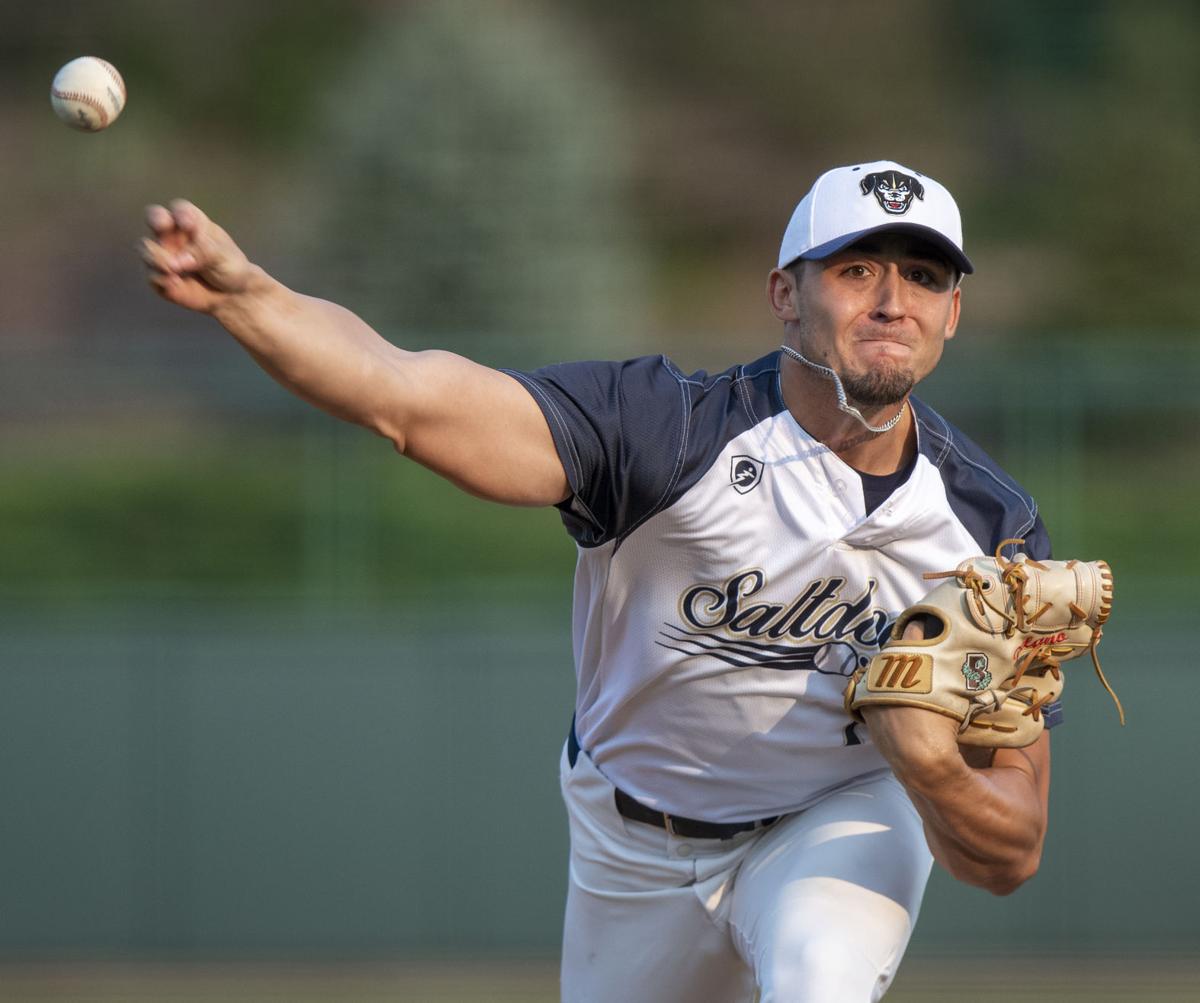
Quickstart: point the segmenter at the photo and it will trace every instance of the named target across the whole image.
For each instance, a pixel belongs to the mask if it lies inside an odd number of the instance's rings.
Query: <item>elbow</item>
[[[390,442],[395,452],[402,456],[407,456],[408,441],[403,431],[386,422],[373,422],[367,425],[368,429],[384,439]]]
[[[1001,897],[1010,895],[1032,878],[1038,871],[1041,859],[1041,842],[1035,846],[1027,847],[1015,852],[995,853],[984,856],[975,854],[967,855],[960,852],[946,852],[944,847],[935,848],[935,857],[942,866],[954,879]]]
[[[1038,869],[1036,864],[1031,867],[1007,871],[1002,874],[994,875],[990,881],[984,886],[985,890],[996,896],[1001,897],[1007,896],[1013,893],[1036,874]]]
[[[968,874],[957,874],[953,876],[999,897],[1009,896],[1037,874],[1040,863],[1040,854],[1034,854],[1018,860],[996,863]]]
[[[396,415],[385,410],[380,409],[368,411],[356,417],[355,422],[378,436],[390,442],[397,453],[403,456],[407,456],[408,438],[401,422],[397,419]]]

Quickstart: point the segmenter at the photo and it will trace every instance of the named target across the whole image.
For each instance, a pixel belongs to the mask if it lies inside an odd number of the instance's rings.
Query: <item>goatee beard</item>
[[[898,404],[904,400],[915,386],[916,380],[912,371],[898,366],[889,366],[885,361],[880,369],[863,373],[837,372],[844,391],[851,400],[868,407],[884,407]],[[798,341],[802,347],[810,341],[811,327],[802,317],[799,321],[801,329]],[[829,363],[818,355],[806,356],[814,362],[828,367]],[[801,354],[808,354],[801,348]]]
[[[841,378],[846,395],[858,403],[874,407],[894,405],[904,400],[914,387],[915,381],[911,373],[904,370],[877,371],[861,374],[842,374]]]

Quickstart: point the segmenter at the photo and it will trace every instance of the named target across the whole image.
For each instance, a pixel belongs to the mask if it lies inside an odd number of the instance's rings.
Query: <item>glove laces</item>
[[[1045,565],[1027,556],[1024,564],[1006,560],[1001,552],[1006,545],[1025,543],[1021,537],[1002,540],[995,552],[1001,583],[1008,593],[1010,601],[1005,608],[998,607],[987,596],[992,590],[992,582],[971,567],[924,574],[926,580],[955,577],[969,592],[982,618],[989,609],[1002,620],[1004,637],[1010,638],[1016,633],[1025,634],[1053,605],[1047,602],[1031,614],[1026,607],[1030,597],[1025,590],[1028,579],[1027,567],[1045,571]],[[997,710],[1007,698],[1018,692],[1034,693],[1033,704],[1022,713],[1037,720],[1050,695],[1039,697],[1035,688],[1016,686],[1027,671],[1042,674],[1049,671],[1056,680],[1061,680],[1061,663],[1086,649],[1091,657],[1097,677],[1116,705],[1121,724],[1126,724],[1123,707],[1101,669],[1096,649],[1102,635],[1101,625],[1108,619],[1108,611],[1102,609],[1097,616],[1097,624],[1088,643],[1066,641],[1029,648],[1020,652],[1015,659],[1016,670],[1012,678],[1013,687],[1005,694],[993,694],[994,706],[983,703],[972,706],[963,725],[964,729],[977,714]],[[1073,601],[1067,604],[1072,617],[1067,629],[1073,629],[1087,619],[1087,612]],[[1071,569],[1078,562],[1072,559],[1066,566]]]

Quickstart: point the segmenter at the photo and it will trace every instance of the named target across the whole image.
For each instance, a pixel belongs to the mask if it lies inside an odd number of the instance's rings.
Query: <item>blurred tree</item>
[[[1190,335],[1200,318],[1185,276],[1200,267],[1200,246],[1191,238],[1200,223],[1200,207],[1186,183],[1200,154],[1200,59],[1200,5],[1191,0],[1030,0],[969,4],[951,0],[860,0],[846,4],[759,0],[733,5],[706,0],[612,0],[602,5],[573,0],[572,10],[595,27],[624,61],[622,76],[644,96],[639,112],[639,192],[663,278],[679,278],[665,315],[686,327],[695,304],[724,327],[761,315],[759,284],[733,303],[729,286],[769,267],[771,247],[791,206],[817,173],[832,164],[889,156],[948,182],[964,209],[969,248],[981,268],[969,285],[968,324],[1004,332],[1056,330],[1080,333],[1133,326]]]
[[[1186,277],[1200,272],[1200,205],[1192,190],[1200,155],[1200,114],[1195,96],[1200,90],[1200,5],[1184,0],[1152,0],[1146,3],[1017,0],[1004,5],[976,4],[961,8],[967,61],[992,83],[993,93],[981,105],[980,123],[972,130],[988,161],[978,165],[991,184],[977,187],[979,208],[992,240],[1026,252],[1011,276],[1016,284],[1053,282],[1052,292],[1035,297],[1039,314],[1024,317],[1025,325],[1079,331],[1132,328],[1193,336],[1200,312]]]
[[[624,182],[629,142],[609,79],[571,28],[540,4],[464,1],[407,5],[382,18],[345,77],[329,96],[311,156],[313,213],[305,214],[302,255],[310,289],[330,289],[389,336],[409,346],[453,348],[487,361],[518,364],[617,351],[642,314],[643,295]]]

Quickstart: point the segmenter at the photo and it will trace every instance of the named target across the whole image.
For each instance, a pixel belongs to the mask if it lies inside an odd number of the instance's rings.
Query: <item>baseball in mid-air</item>
[[[125,105],[126,89],[121,75],[112,64],[95,56],[82,56],[67,63],[55,74],[51,91],[51,103],[57,115],[68,125],[81,131],[96,132],[104,129],[115,121]]]

